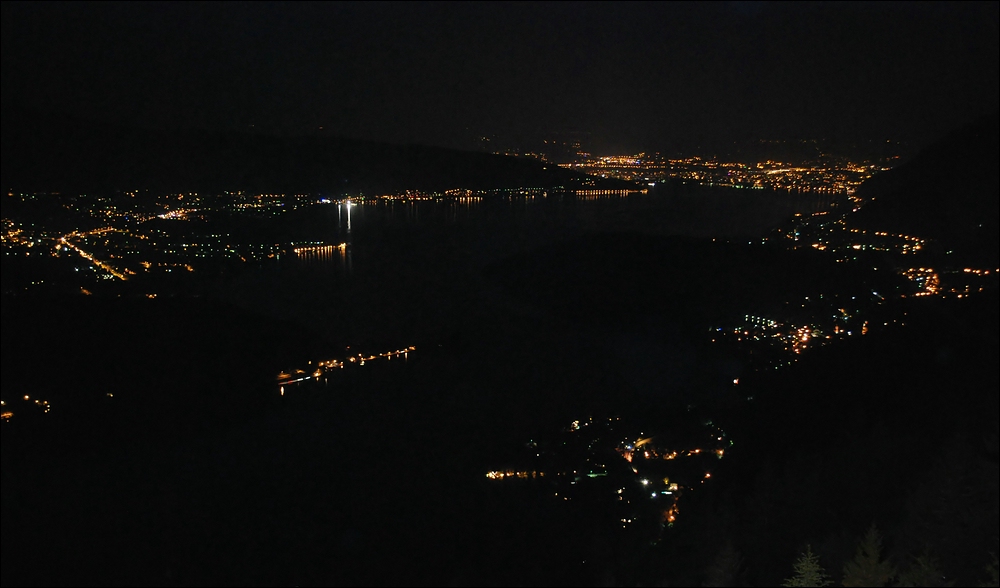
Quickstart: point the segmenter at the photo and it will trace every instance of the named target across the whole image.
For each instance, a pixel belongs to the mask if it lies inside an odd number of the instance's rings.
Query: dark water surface
[[[691,187],[683,186],[624,196],[579,197],[568,195],[498,197],[478,200],[374,201],[320,205],[294,213],[283,221],[316,243],[346,246],[288,256],[243,275],[225,287],[218,295],[248,308],[302,324],[335,328],[351,339],[434,332],[446,315],[490,295],[482,280],[483,268],[517,254],[539,250],[588,235],[634,233],[648,235],[757,240],[794,213],[807,213],[830,209],[837,197],[831,195]],[[388,321],[395,325],[387,333],[380,332]]]

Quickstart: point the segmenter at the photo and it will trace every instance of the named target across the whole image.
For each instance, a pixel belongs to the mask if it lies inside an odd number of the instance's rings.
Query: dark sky
[[[532,137],[556,133],[589,132],[597,145],[650,149],[712,141],[759,138],[896,138],[920,142],[998,107],[998,4],[794,3],[545,3],[535,4],[399,3],[380,4],[200,3],[2,3],[2,98],[95,119],[159,127],[254,129],[282,133],[324,132],[394,142],[414,142],[473,148],[475,136]]]

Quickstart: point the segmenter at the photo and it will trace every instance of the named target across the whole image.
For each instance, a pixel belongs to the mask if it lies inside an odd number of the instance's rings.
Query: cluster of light
[[[841,252],[838,261],[857,259],[857,251],[875,251],[894,252],[904,254],[915,254],[926,246],[926,240],[910,235],[868,230],[847,227],[846,215],[831,215],[828,210],[808,215],[797,213],[796,225],[793,230],[783,231],[785,238],[796,242],[796,247],[808,246],[821,251]]]
[[[614,155],[593,159],[586,157],[581,161],[560,164],[560,166],[603,178],[614,178],[629,181],[661,181],[672,178],[701,183],[713,186],[758,189],[768,188],[830,193],[853,194],[858,186],[877,172],[889,169],[870,162],[832,161],[821,161],[806,165],[796,165],[775,161],[748,163],[694,157],[671,159],[656,155],[651,156],[642,153],[635,155]]]
[[[157,215],[157,218],[165,220],[188,220],[188,215],[197,212],[197,209],[189,208],[180,208]]]
[[[533,479],[546,476],[544,471],[526,471],[504,470],[503,471],[495,470],[486,473],[486,477],[491,480],[516,479]]]
[[[611,196],[624,197],[633,194],[645,194],[649,191],[646,189],[581,189],[575,191],[575,195],[579,197],[589,198],[606,196],[611,197]]]
[[[675,496],[674,503],[670,507],[663,512],[663,520],[666,524],[671,525],[675,522],[679,513],[678,500]]]
[[[320,379],[328,370],[337,369],[343,369],[347,363],[355,363],[362,366],[368,361],[383,359],[390,360],[395,357],[408,357],[409,352],[414,351],[416,347],[411,346],[400,349],[367,355],[361,354],[353,355],[343,359],[331,359],[318,361],[315,368],[308,371],[304,369],[298,369],[287,372],[281,372],[277,375],[276,379],[283,396],[284,386],[312,379]]]
[[[939,293],[941,289],[941,284],[939,275],[931,268],[912,268],[899,272],[904,276],[918,285],[921,289],[915,296],[931,296]]]
[[[41,409],[43,413],[48,413],[51,409],[50,401],[37,399],[32,399],[30,395],[24,395],[21,399],[21,401],[29,404]],[[0,407],[3,407],[0,411],[0,417],[4,422],[8,422],[14,417],[14,412],[10,408],[6,400],[0,400]]]
[[[294,253],[298,255],[313,254],[318,254],[323,255],[331,253],[336,249],[342,252],[346,251],[347,243],[341,243],[338,245],[321,245],[297,247],[293,249]]]
[[[653,505],[662,517],[660,530],[675,523],[679,515],[678,501],[685,492],[694,490],[697,485],[687,486],[655,472],[660,467],[650,463],[633,463],[630,468],[634,476],[635,494],[627,483],[612,489],[616,502],[631,504],[641,496],[643,504]],[[587,447],[588,451],[599,451],[587,457],[588,466],[581,470],[546,472],[528,469],[499,469],[487,471],[484,475],[490,480],[527,480],[545,477],[558,484],[565,483],[567,487],[557,487],[551,496],[562,501],[573,501],[572,491],[566,492],[569,487],[583,483],[588,478],[608,477],[611,472],[597,457],[604,452],[594,446],[607,438],[602,430],[589,440]],[[701,446],[682,450],[665,450],[657,446],[655,437],[642,434],[624,439],[614,450],[628,462],[642,458],[647,460],[670,459],[687,456],[721,459],[726,451],[722,445],[727,434],[710,420],[703,423],[708,429],[708,439],[712,446],[708,447]],[[576,436],[586,429],[606,425],[610,430],[621,417],[610,417],[605,420],[590,417],[572,421],[562,429],[562,433]],[[628,514],[619,519],[624,529],[636,520]],[[703,483],[712,477],[711,471],[705,471],[699,481]],[[527,446],[535,450],[538,445],[535,441],[529,441]],[[733,445],[730,440],[726,446]]]
[[[652,460],[656,459],[669,460],[674,460],[680,457],[688,457],[697,456],[703,453],[714,453],[720,460],[724,454],[724,448],[719,448],[708,450],[698,447],[689,449],[677,450],[666,450],[657,448],[652,442],[652,437],[638,439],[632,442],[628,441],[624,442],[615,449],[627,462],[634,463],[638,459]],[[717,441],[722,441],[725,435],[720,431],[719,435],[712,438]],[[648,485],[648,480],[642,480],[643,485]],[[664,484],[668,483],[668,479],[664,479]]]
[[[124,281],[128,279],[124,272],[122,272],[99,260],[70,241],[71,238],[78,236],[75,232],[59,238],[59,243],[66,247],[73,249],[82,257],[92,264],[118,279]]]

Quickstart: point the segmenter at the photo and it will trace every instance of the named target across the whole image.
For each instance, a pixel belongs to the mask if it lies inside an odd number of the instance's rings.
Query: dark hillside
[[[757,400],[734,416],[733,468],[719,475],[714,516],[754,565],[755,584],[771,585],[789,574],[787,560],[809,541],[826,562],[845,561],[853,555],[855,537],[874,521],[890,538],[886,552],[899,563],[927,549],[935,555],[944,574],[959,586],[979,583],[996,543],[997,499],[997,297],[990,295],[956,304],[943,300],[913,300],[907,307],[907,328],[866,337],[854,344],[821,348],[782,372],[749,376],[740,382]],[[725,511],[727,501],[740,506],[734,511]],[[828,568],[836,580],[839,568]]]
[[[995,268],[1000,248],[1000,231],[997,226],[1000,212],[1000,120],[996,114],[983,118],[952,133],[924,150],[910,161],[865,183],[857,194],[870,201],[852,218],[863,227],[939,240],[944,248],[970,263],[985,263]]]
[[[414,145],[392,145],[332,137],[278,137],[234,132],[158,131],[101,125],[66,116],[44,114],[4,104],[2,144],[4,159],[2,183],[5,189],[37,191],[85,191],[146,189],[168,191],[213,191],[234,190],[288,192],[375,192],[407,189],[442,190],[457,188],[484,189],[523,187],[579,186],[587,177],[540,161]],[[630,185],[612,180],[599,180],[603,186],[620,187]]]

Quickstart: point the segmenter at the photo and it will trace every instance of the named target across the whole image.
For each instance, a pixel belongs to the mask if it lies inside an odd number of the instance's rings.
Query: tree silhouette
[[[1000,559],[995,553],[991,553],[992,559],[990,563],[985,569],[989,577],[986,581],[981,583],[980,586],[985,587],[995,587],[1000,586]]]
[[[939,569],[937,560],[928,553],[913,557],[910,566],[900,572],[895,586],[902,587],[946,587],[954,585],[954,581],[946,581],[944,575]]]
[[[706,576],[702,586],[709,587],[741,586],[745,584],[743,564],[743,558],[728,540],[722,547],[711,565],[706,571]]]
[[[896,574],[895,570],[891,563],[881,559],[882,537],[873,523],[859,543],[855,558],[845,564],[843,572],[843,586],[848,587],[864,587],[885,586]]]
[[[833,583],[825,570],[820,564],[818,555],[814,554],[811,550],[811,545],[807,544],[805,550],[799,557],[793,566],[795,572],[793,576],[785,580],[781,585],[785,587],[820,587],[829,586]]]

